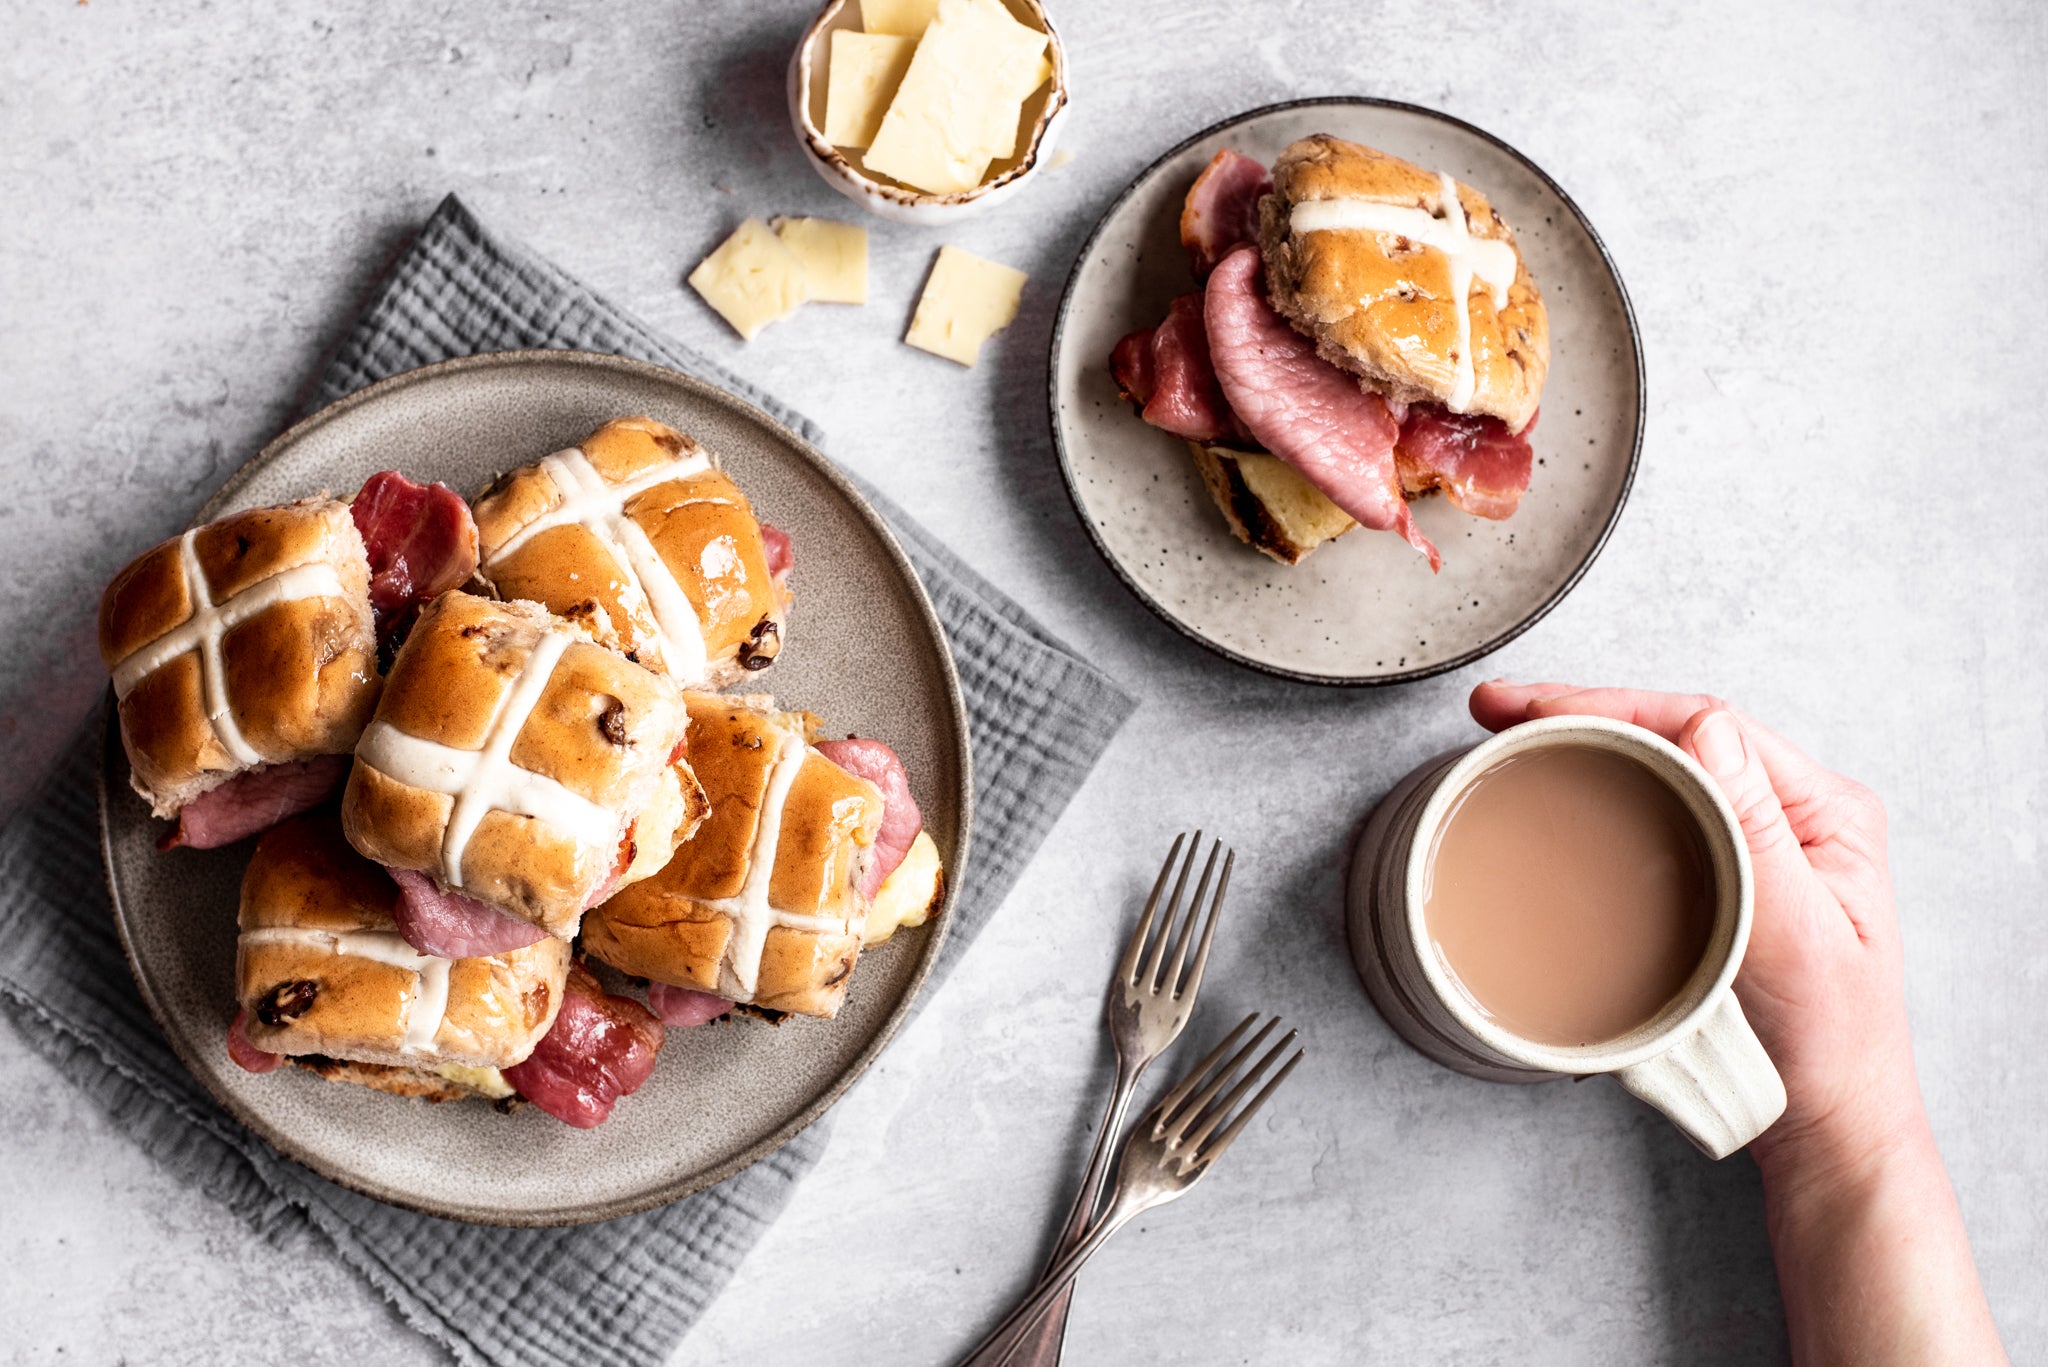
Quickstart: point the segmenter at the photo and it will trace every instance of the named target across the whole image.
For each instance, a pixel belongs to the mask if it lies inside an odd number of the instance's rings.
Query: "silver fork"
[[[1138,1214],[1180,1197],[1208,1171],[1304,1056],[1298,1048],[1247,1104],[1240,1105],[1249,1091],[1298,1037],[1291,1029],[1246,1071],[1246,1065],[1280,1021],[1271,1017],[1226,1063],[1221,1061],[1258,1020],[1257,1013],[1247,1016],[1148,1113],[1124,1145],[1115,1188],[1103,1217],[959,1367],[1000,1367],[1011,1360],[1022,1336],[1070,1286],[1081,1265],[1117,1230]],[[1235,1078],[1239,1079],[1219,1101],[1218,1094]]]
[[[1234,864],[1234,853],[1214,841],[1181,927],[1170,967],[1164,960],[1203,835],[1197,830],[1191,839],[1177,834],[1112,980],[1106,1008],[1106,1020],[1118,1060],[1111,1099],[1094,1142],[1084,1179],[1048,1262],[1047,1273],[1083,1238],[1092,1220],[1109,1167],[1110,1156],[1141,1075],[1176,1039],[1192,1014]],[[1043,1320],[1020,1329],[1013,1359],[1018,1367],[1055,1367],[1060,1360],[1071,1290],[1063,1291]],[[1186,843],[1187,851],[1155,938],[1152,933],[1161,898]],[[1182,978],[1190,941],[1199,921],[1203,929],[1193,963]],[[1212,897],[1208,894],[1219,856],[1224,860]]]

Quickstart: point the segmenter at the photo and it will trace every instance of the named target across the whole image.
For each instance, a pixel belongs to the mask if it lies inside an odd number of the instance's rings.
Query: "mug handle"
[[[1698,1028],[1663,1053],[1613,1074],[1623,1088],[1663,1113],[1698,1148],[1717,1161],[1748,1144],[1777,1120],[1787,1106],[1783,1081],[1745,1017],[1732,991],[1724,991],[1719,1002]]]

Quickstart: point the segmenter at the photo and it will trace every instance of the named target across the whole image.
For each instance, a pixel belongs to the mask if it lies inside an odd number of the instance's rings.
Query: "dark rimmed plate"
[[[496,1224],[559,1225],[616,1217],[692,1194],[767,1156],[824,1113],[876,1056],[907,1013],[945,938],[949,914],[865,954],[838,1019],[671,1030],[656,1075],[599,1130],[577,1131],[529,1107],[507,1117],[475,1102],[433,1106],[321,1081],[297,1069],[252,1076],[230,1062],[223,1038],[231,1010],[237,892],[250,847],[159,853],[146,805],[130,791],[118,739],[110,735],[102,774],[101,833],[117,923],[140,989],[177,1053],[232,1114],[287,1155],[353,1190],[435,1215]],[[580,352],[534,351],[453,360],[389,379],[335,404],[285,433],[242,468],[200,512],[201,520],[322,490],[350,491],[375,470],[394,467],[473,495],[500,471],[573,443],[609,417],[646,413],[692,434],[719,455],[764,518],[790,531],[798,554],[790,647],[758,684],[786,705],[818,712],[832,732],[884,737],[900,752],[948,872],[947,913],[964,870],[972,812],[966,717],[950,652],[928,598],[892,535],[857,491],[823,456],[760,410],[697,380],[640,362]]]
[[[1305,682],[1358,686],[1405,682],[1463,666],[1514,639],[1558,603],[1590,566],[1621,513],[1639,459],[1645,406],[1641,342],[1625,290],[1597,234],[1565,193],[1531,161],[1489,134],[1444,114],[1391,101],[1340,97],[1273,105],[1228,119],[1179,144],[1141,174],[1111,206],[1083,248],[1063,295],[1052,340],[1050,404],[1053,431],[1069,493],[1097,549],[1146,605],[1183,633],[1238,664]],[[1297,567],[1279,565],[1231,538],[1181,442],[1140,422],[1108,376],[1107,357],[1120,336],[1158,323],[1172,298],[1195,287],[1177,233],[1185,189],[1218,149],[1227,146],[1269,164],[1288,143],[1319,131],[1357,141],[1449,173],[1485,192],[1513,228],[1549,309],[1553,357],[1534,445],[1540,465],[1515,517],[1499,523],[1473,518],[1436,497],[1416,504],[1416,519],[1445,556],[1439,575],[1397,536],[1358,529],[1322,546]]]

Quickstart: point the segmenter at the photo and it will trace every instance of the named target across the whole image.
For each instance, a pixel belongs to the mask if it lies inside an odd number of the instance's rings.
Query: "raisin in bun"
[[[680,686],[727,688],[769,664],[782,648],[791,597],[747,497],[695,440],[648,417],[610,421],[579,444],[504,475],[474,506],[482,550],[481,578],[499,598],[533,600],[584,624],[598,642],[672,677]]]
[[[306,1059],[324,1075],[411,1095],[499,1094],[482,1073],[524,1061],[552,1025],[560,1007],[571,953],[566,942],[550,938],[501,954],[451,960],[418,954],[399,935],[393,913],[399,891],[385,871],[352,850],[331,811],[294,818],[268,832],[258,844],[243,878],[235,981],[245,1037],[262,1051]]]

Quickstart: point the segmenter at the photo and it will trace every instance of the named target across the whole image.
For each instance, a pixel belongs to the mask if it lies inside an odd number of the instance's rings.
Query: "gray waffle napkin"
[[[327,1243],[398,1306],[408,1321],[470,1364],[641,1364],[665,1361],[823,1151],[827,1126],[813,1125],[776,1154],[715,1188],[645,1215],[565,1230],[511,1230],[470,1226],[409,1213],[351,1193],[284,1159],[222,1112],[173,1055],[137,995],[115,936],[103,888],[94,805],[95,746],[90,733],[75,743],[39,798],[0,833],[0,993],[26,1036],[171,1173],[202,1186],[280,1241]],[[1063,646],[910,520],[878,500],[929,591],[955,653],[969,712],[976,784],[974,846],[936,984],[994,911],[1134,705],[1130,696]],[[530,250],[489,232],[451,195],[430,219],[317,384],[321,404],[389,375],[454,356],[514,348],[571,347],[633,356],[688,372],[745,396],[814,443],[822,437],[816,426],[614,308]]]

